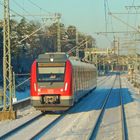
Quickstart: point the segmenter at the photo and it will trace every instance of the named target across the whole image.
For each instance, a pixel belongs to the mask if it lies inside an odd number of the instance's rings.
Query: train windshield
[[[39,62],[38,67],[38,77],[37,75],[38,79],[38,82],[64,82],[64,76],[65,68],[65,64],[40,64]]]

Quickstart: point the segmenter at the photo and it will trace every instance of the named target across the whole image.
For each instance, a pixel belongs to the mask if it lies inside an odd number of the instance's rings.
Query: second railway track
[[[113,88],[115,84],[115,82],[116,80],[116,83],[118,87],[115,94],[115,92],[114,93],[114,99],[116,95],[117,96],[118,104],[116,107],[118,106],[118,112],[120,109],[120,113],[118,115],[120,114],[120,116],[118,120],[119,121],[120,119],[120,123],[118,124],[119,128],[118,133],[117,131],[116,138],[118,135],[118,138],[116,139],[128,140],[128,136],[126,120],[125,113],[123,98],[123,92],[122,88],[120,75],[117,76],[117,77],[114,81],[113,85],[108,94],[102,105],[101,110],[99,114],[99,116],[96,121],[92,131],[91,132],[88,138],[90,140],[92,140],[97,139],[97,140],[102,138],[105,137],[105,131],[107,131],[105,126],[107,125],[103,124],[103,119],[105,116],[105,110],[108,109],[107,104],[111,104],[111,100],[110,103],[108,103],[109,101],[109,99],[111,95],[111,93],[113,97]],[[108,115],[114,113],[110,111],[109,112],[111,113],[107,113]],[[104,130],[99,130],[102,128],[103,129],[104,126]],[[107,117],[106,115],[106,118],[110,118],[109,116]],[[104,135],[102,132],[104,131]],[[114,115],[109,115],[112,116]],[[111,128],[110,131],[111,133]],[[115,88],[114,90],[115,91]],[[113,100],[112,101],[113,103]],[[107,119],[106,120],[107,122]]]
[[[96,139],[96,136],[98,132],[98,130],[100,126],[100,124],[104,114],[104,112],[106,108],[105,109],[108,100],[109,98],[115,83],[116,79],[116,76],[115,79],[110,90],[107,94],[102,104],[101,105],[100,110],[101,108],[101,110],[98,117],[92,130],[90,134],[89,135],[88,139],[91,140]]]

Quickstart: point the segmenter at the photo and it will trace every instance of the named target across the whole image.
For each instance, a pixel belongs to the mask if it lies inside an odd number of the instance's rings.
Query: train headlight
[[[63,89],[60,89],[61,92],[63,92]]]
[[[53,62],[55,60],[52,58],[50,58],[50,62]]]

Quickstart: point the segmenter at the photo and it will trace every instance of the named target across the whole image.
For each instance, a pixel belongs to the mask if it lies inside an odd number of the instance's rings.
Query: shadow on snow
[[[109,92],[111,90],[109,89],[97,89],[93,91],[79,101],[71,111],[71,113],[85,112],[90,111],[96,110],[100,110],[104,100]],[[114,90],[113,88],[110,96],[108,100],[106,105],[106,109],[109,109],[114,108],[120,106],[120,96],[119,92],[120,92],[119,88],[115,88]],[[124,105],[130,103],[134,101],[134,100],[131,95],[130,90],[129,92],[127,88],[122,88],[121,90],[121,94],[123,98],[122,100]]]

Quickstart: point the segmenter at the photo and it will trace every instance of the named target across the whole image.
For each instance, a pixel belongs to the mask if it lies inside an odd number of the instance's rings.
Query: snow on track
[[[1,136],[13,129],[19,126],[32,118],[33,118],[39,114],[41,113],[38,111],[34,111],[36,110],[32,107],[30,106],[28,107],[27,107],[23,109],[17,111],[17,113],[18,115],[16,120],[12,120],[0,121],[0,136]]]
[[[112,80],[109,81],[104,83],[104,89],[100,88],[98,88],[89,95],[82,100],[72,108],[71,113],[67,114],[63,119],[62,121],[57,124],[40,139],[45,139],[49,140],[53,139],[58,140],[66,140],[64,139],[71,140],[75,140],[79,139],[80,140],[84,140],[88,138],[88,136],[92,129],[98,116],[100,111],[99,109],[103,100],[107,93],[108,89],[110,89],[110,85],[112,81]],[[112,78],[113,80],[115,79],[113,78]]]
[[[51,139],[60,140],[86,140],[93,127],[98,116],[100,111],[100,105],[104,98],[107,92],[112,84],[114,76],[109,79],[106,79],[106,81],[95,90],[90,94],[84,98],[72,108],[68,114],[60,121],[51,128],[41,139],[46,140],[53,140]],[[121,76],[122,82],[123,93],[125,112],[126,116],[126,120],[128,132],[128,139],[131,140],[139,140],[140,138],[139,132],[140,128],[140,95],[138,89],[135,88],[129,83],[124,75]],[[116,96],[115,92],[117,92],[117,85],[115,90],[114,88],[114,97],[113,94],[108,104],[105,112],[104,117],[100,126],[100,129],[96,138],[98,140],[116,140],[121,139],[121,132],[120,134],[121,129],[120,108],[120,107],[117,100],[115,100]],[[14,128],[15,128],[29,119],[40,113],[40,112],[31,107],[18,111],[18,119],[16,120],[1,121],[0,124],[0,136],[4,134]],[[27,128],[27,129],[22,132],[16,134],[15,137],[13,137],[9,138],[13,140],[16,139],[21,139],[23,138],[24,140],[29,139],[40,129],[44,127],[54,118],[58,116],[56,115],[45,115],[43,118]],[[99,83],[101,79],[102,80],[106,78],[105,77],[101,77],[98,80]]]
[[[125,77],[122,77],[123,83],[123,87],[126,88],[129,86],[129,88],[126,92],[130,93],[128,95],[127,97],[126,95],[123,97],[127,100],[131,100],[131,102],[127,104],[125,104],[126,121],[127,122],[128,134],[128,139],[131,140],[140,140],[140,95],[138,89],[134,88],[127,80]]]

